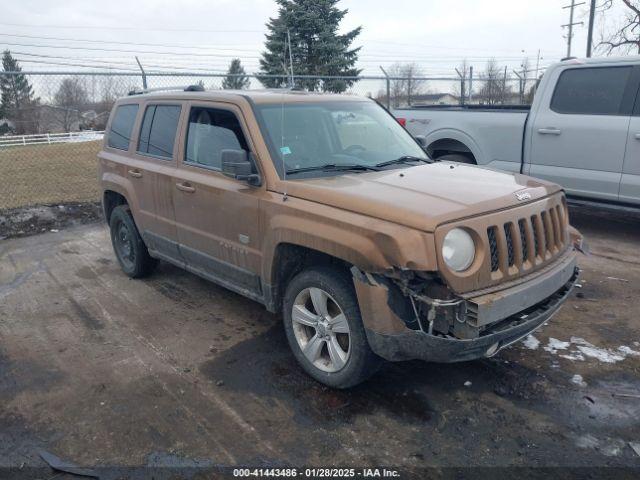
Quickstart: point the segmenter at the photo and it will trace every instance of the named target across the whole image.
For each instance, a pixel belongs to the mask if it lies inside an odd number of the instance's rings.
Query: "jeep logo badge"
[[[532,198],[530,193],[528,192],[516,192],[515,195],[517,199],[517,200],[522,201],[528,200]]]

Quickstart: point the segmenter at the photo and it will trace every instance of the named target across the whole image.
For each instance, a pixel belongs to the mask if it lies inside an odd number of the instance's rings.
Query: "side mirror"
[[[423,135],[415,135],[414,137],[415,139],[423,149],[427,147],[426,142],[426,137]]]
[[[246,150],[241,150],[223,149],[221,153],[222,173],[226,176],[233,178],[237,180],[244,181],[253,186],[259,186],[261,183],[260,175],[253,173],[252,163]]]

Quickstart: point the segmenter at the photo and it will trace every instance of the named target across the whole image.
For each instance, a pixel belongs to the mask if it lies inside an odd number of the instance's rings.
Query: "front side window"
[[[560,76],[551,103],[551,109],[557,113],[568,114],[607,115],[619,115],[622,111],[625,92],[633,67],[599,67],[597,68],[579,68],[566,70]]]
[[[164,158],[172,158],[177,128],[181,110],[181,107],[176,105],[151,105],[146,108],[140,132],[140,137],[138,143],[138,152]]]
[[[419,161],[429,159],[425,153],[407,131],[403,129],[393,117],[375,103],[366,101],[334,101],[328,102],[291,103],[259,105],[255,107],[278,173],[282,176],[285,169],[289,173],[325,165],[336,166],[355,166],[371,168],[378,168],[379,164],[404,157],[414,158]],[[313,176],[322,175],[322,172],[314,172]]]
[[[114,117],[111,123],[107,141],[108,146],[122,150],[128,150],[134,123],[135,121],[138,110],[138,104],[130,104],[128,105],[121,105],[117,107]]]
[[[194,107],[190,111],[185,158],[184,162],[218,170],[221,169],[221,158],[222,150],[228,149],[237,150],[249,150],[239,122],[235,114],[230,111],[210,108]]]

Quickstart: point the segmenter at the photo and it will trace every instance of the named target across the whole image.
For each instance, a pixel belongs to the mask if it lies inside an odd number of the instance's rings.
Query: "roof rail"
[[[162,87],[143,89],[135,89],[131,90],[128,94],[129,96],[133,95],[137,95],[154,92],[167,91],[175,91],[196,92],[205,90],[203,85],[199,84],[194,84],[190,85],[182,86]]]

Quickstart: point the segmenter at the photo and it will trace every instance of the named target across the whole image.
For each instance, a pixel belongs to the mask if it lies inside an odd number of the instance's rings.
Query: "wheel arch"
[[[133,186],[129,180],[113,174],[104,174],[101,180],[102,192],[102,202],[104,217],[107,223],[114,208],[119,205],[126,204],[130,207],[135,221],[139,203]]]
[[[265,277],[266,281],[265,290],[267,294],[267,306],[270,311],[279,311],[282,305],[282,301],[287,284],[297,274],[306,269],[316,266],[332,266],[348,273],[353,264],[349,260],[301,243],[293,243],[289,241],[283,241],[276,245],[271,255],[269,275]]]
[[[467,134],[461,131],[452,129],[434,131],[426,137],[427,151],[430,157],[436,159],[440,156],[450,153],[463,153],[470,154],[477,164],[482,164],[483,160],[482,151],[475,141]]]

